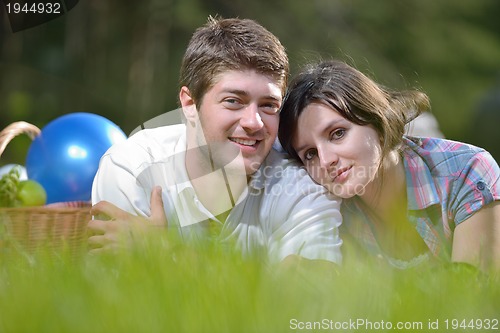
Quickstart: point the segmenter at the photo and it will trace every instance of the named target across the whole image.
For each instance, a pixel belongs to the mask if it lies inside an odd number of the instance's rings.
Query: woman
[[[292,81],[280,115],[279,138],[284,149],[303,164],[312,178],[331,192],[343,199],[344,233],[345,240],[352,237],[361,248],[386,260],[396,268],[408,268],[430,260],[441,260],[471,264],[486,270],[500,265],[500,171],[498,165],[488,152],[483,149],[466,144],[438,138],[409,137],[404,135],[405,124],[430,108],[427,96],[419,91],[396,92],[388,90],[344,62],[329,61],[309,66]]]

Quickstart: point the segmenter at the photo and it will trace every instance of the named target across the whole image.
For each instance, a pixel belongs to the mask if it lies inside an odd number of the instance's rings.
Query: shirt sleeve
[[[185,126],[181,124],[172,126],[141,130],[125,141],[112,146],[101,159],[98,170],[94,179],[92,190],[92,204],[103,200],[107,201],[132,214],[145,217],[150,216],[150,201],[152,189],[158,185],[162,187],[162,198],[167,219],[172,223],[176,223],[177,217],[171,196],[170,187],[176,181],[169,172],[170,159],[175,152],[175,146],[179,141],[185,131]]]
[[[498,164],[488,152],[483,151],[473,155],[469,160],[459,176],[454,192],[451,196],[452,200],[452,213],[454,213],[454,220],[457,225],[467,219],[484,206],[496,200],[500,200],[500,170]]]
[[[141,184],[138,183],[137,178],[134,173],[134,167],[128,164],[120,158],[120,152],[114,153],[108,151],[101,159],[99,167],[93,182],[92,193],[92,205],[103,200],[107,201],[128,212],[135,215],[146,216],[150,215],[149,199],[150,195]]]
[[[340,200],[334,197],[323,188],[312,181],[306,171],[298,167],[288,167],[279,181],[265,189],[271,197],[261,209],[261,215],[264,214],[271,228],[271,236],[268,246],[271,257],[281,260],[290,255],[297,255],[309,259],[321,259],[341,264],[342,258],[340,249],[342,242],[339,235],[339,226],[341,225]]]

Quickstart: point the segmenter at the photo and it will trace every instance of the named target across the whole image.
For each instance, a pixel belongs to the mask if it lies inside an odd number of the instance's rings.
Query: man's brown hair
[[[198,108],[204,95],[215,83],[221,73],[232,70],[252,70],[272,78],[281,86],[283,96],[286,90],[289,71],[288,57],[283,46],[278,38],[258,23],[249,19],[240,19],[236,18],[224,19],[209,17],[208,22],[203,26],[196,30],[189,43],[182,61],[180,73],[180,86],[186,86],[190,91],[193,98]]]

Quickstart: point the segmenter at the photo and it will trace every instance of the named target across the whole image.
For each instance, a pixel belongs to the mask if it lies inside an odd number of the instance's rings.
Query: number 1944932
[[[61,7],[61,3],[57,2],[49,3],[51,2],[35,2],[29,3],[16,2],[12,3],[6,3],[7,14],[62,14]]]
[[[448,330],[458,330],[456,329],[465,330],[499,330],[499,319],[471,319],[469,320],[465,319],[461,320],[457,319],[444,319],[445,327]]]

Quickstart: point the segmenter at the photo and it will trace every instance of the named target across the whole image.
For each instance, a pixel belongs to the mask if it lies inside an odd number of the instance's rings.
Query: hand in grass
[[[152,192],[151,197],[151,216],[148,218],[133,215],[106,201],[102,201],[94,205],[91,210],[94,220],[89,221],[88,226],[88,230],[91,236],[87,239],[90,249],[90,253],[95,254],[103,252],[114,252],[124,247],[129,247],[136,241],[145,236],[151,226],[158,227],[167,226],[168,222],[165,216],[161,194],[162,192],[160,187],[155,187]]]

